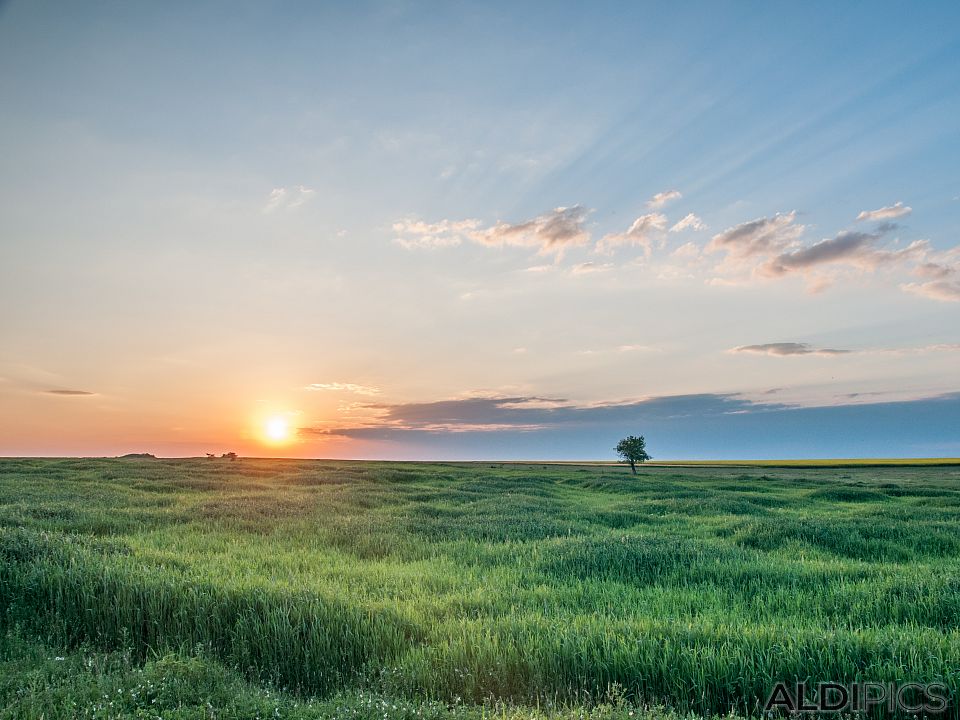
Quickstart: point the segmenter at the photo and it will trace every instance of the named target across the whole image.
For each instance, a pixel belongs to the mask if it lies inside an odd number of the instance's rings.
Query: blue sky
[[[108,454],[138,450],[178,455],[236,448],[247,454],[360,457],[606,458],[619,435],[645,432],[657,457],[768,457],[960,454],[960,322],[960,7],[955,3],[484,3],[51,3],[9,1],[0,9],[0,337],[0,454]],[[279,417],[291,429],[287,438],[264,438],[263,426]]]

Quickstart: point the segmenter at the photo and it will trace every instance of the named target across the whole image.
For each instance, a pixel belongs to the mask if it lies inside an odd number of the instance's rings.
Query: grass
[[[182,720],[209,720],[215,718],[310,720],[521,720],[679,720],[693,720],[693,716],[630,705],[619,690],[588,709],[581,707],[520,707],[501,704],[476,705],[405,698],[362,689],[335,693],[325,698],[305,698],[250,682],[215,659],[196,654],[166,653],[141,662],[129,650],[106,652],[84,647],[58,655],[45,645],[10,635],[0,638],[0,720],[115,720],[119,718]]]
[[[897,466],[905,467],[960,466],[960,458],[836,458],[832,459],[794,459],[772,460],[736,460],[656,461],[656,465],[675,466],[716,466],[739,467],[798,468],[814,467],[829,468],[858,467],[864,468]]]
[[[0,460],[0,635],[0,704],[10,717],[210,717],[306,717],[555,717],[756,713],[775,681],[943,681],[956,693],[960,681],[960,467],[648,467],[634,478],[626,468],[545,465],[364,463],[268,460],[19,460]],[[166,678],[176,687],[165,695],[142,694]],[[122,696],[120,705],[103,706],[102,690]]]
[[[786,468],[832,468],[855,467],[863,468],[897,466],[903,467],[960,466],[960,458],[833,458],[827,459],[707,460],[652,460],[643,467],[721,467]],[[591,467],[616,466],[618,461],[552,461],[547,465]],[[511,464],[531,465],[545,465],[542,461],[516,461]]]

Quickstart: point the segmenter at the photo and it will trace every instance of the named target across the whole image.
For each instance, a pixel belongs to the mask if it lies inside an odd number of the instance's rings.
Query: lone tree
[[[645,438],[642,436],[629,436],[619,441],[615,449],[620,458],[620,462],[629,463],[633,474],[636,474],[636,463],[642,463],[653,458],[647,452],[645,446]]]

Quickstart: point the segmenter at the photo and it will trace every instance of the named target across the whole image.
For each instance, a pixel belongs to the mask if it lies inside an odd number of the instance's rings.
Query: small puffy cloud
[[[701,231],[707,229],[707,226],[703,223],[702,219],[693,213],[689,213],[671,227],[669,231],[672,233],[681,232],[685,230]]]
[[[906,271],[916,264],[927,262],[931,246],[927,240],[917,240],[904,247],[880,244],[885,238],[899,228],[891,222],[883,222],[871,232],[847,230],[809,245],[803,244],[801,237],[805,228],[796,222],[796,214],[792,212],[768,218],[760,218],[734,227],[714,236],[706,248],[710,252],[725,252],[724,259],[714,268],[718,276],[710,280],[714,284],[739,284],[760,278],[779,278],[794,274],[804,277],[810,292],[819,292],[833,284],[844,272],[871,273],[884,269],[892,271]],[[919,289],[920,283],[911,288],[905,288],[923,293],[927,289]],[[933,288],[931,292],[942,294],[943,289]],[[930,267],[928,273],[937,269]]]
[[[285,188],[274,188],[269,194],[267,202],[263,208],[263,212],[268,213],[274,211],[286,201],[287,191]]]
[[[799,239],[806,227],[796,223],[796,211],[786,213],[779,213],[772,217],[764,217],[739,224],[713,236],[706,248],[708,252],[725,252],[730,259],[747,259],[782,251]]]
[[[960,302],[960,280],[934,280],[922,283],[908,283],[901,285],[902,289],[908,292],[932,299],[945,302]]]
[[[912,212],[912,208],[903,204],[902,202],[898,202],[891,206],[882,207],[875,210],[861,211],[855,220],[860,221],[891,220],[908,215]]]
[[[297,188],[287,206],[290,209],[298,207],[303,204],[315,194],[315,190],[306,187],[301,185]]]
[[[294,209],[301,206],[315,194],[315,190],[301,185],[289,188],[283,187],[275,188],[271,191],[263,208],[263,213],[271,213],[280,210],[287,210]]]
[[[701,257],[701,248],[695,243],[691,242],[687,242],[673,250],[671,257],[678,260],[685,261],[695,261]]]
[[[558,265],[554,264],[539,264],[541,265],[529,266],[521,271],[525,273],[536,274],[540,274],[552,272],[558,270]]]
[[[73,389],[51,389],[43,391],[46,394],[64,397],[87,397],[96,395],[95,392]]]
[[[946,278],[956,273],[957,269],[944,264],[930,261],[922,263],[914,268],[913,274],[919,277],[932,280],[937,280]]]
[[[625,353],[635,353],[639,352],[652,353],[659,352],[661,349],[655,346],[640,344],[625,344],[614,347],[594,348],[576,351],[578,355],[587,356],[592,356],[609,355]]]
[[[913,274],[923,281],[903,284],[901,288],[905,291],[939,301],[950,302],[960,302],[960,245],[945,252],[931,255],[913,269]]]
[[[479,228],[481,222],[471,219],[456,221],[444,220],[434,223],[429,223],[415,219],[404,219],[394,223],[392,229],[398,235],[394,239],[395,243],[408,250],[438,248],[459,245],[469,234]]]
[[[657,193],[646,203],[649,208],[658,209],[663,207],[667,204],[682,197],[682,193],[679,191],[674,189]]]
[[[479,243],[492,246],[510,246],[536,247],[540,253],[559,252],[570,246],[582,245],[590,241],[590,235],[584,226],[589,211],[580,204],[570,207],[559,207],[549,212],[523,222],[515,223],[498,222],[489,228],[472,232],[470,238]]]
[[[740,346],[732,349],[731,352],[764,354],[775,356],[790,356],[811,355],[832,356],[850,353],[849,351],[829,348],[815,348],[806,343],[788,342],[778,342],[753,345]]]
[[[664,262],[659,263],[657,267],[657,278],[666,281],[672,281],[695,278],[697,273],[702,269],[705,260],[702,246],[693,242],[687,242],[675,248]]]
[[[305,389],[309,391],[322,392],[347,392],[359,395],[365,395],[370,396],[380,394],[381,390],[376,387],[350,383],[332,382],[334,383],[314,383],[306,386]]]
[[[457,221],[443,220],[434,224],[410,219],[397,222],[392,227],[398,235],[394,242],[407,249],[442,247],[456,245],[465,240],[488,246],[515,246],[536,248],[542,254],[563,252],[567,247],[586,244],[590,239],[590,234],[585,225],[589,210],[579,205],[569,207],[560,207],[531,219],[516,223],[498,222],[491,226],[483,227],[479,220],[471,219]]]
[[[665,230],[667,225],[667,217],[660,213],[651,213],[639,216],[625,232],[605,235],[597,244],[597,251],[602,252],[608,252],[617,247],[625,245],[639,246],[643,248],[646,255],[650,254],[654,240],[658,239]]]
[[[611,270],[613,266],[611,263],[597,263],[588,261],[573,266],[570,271],[573,275],[589,274]]]
[[[768,274],[779,275],[792,271],[805,269],[813,266],[855,257],[863,253],[877,237],[874,233],[852,232],[842,232],[834,238],[822,240],[809,247],[790,252],[786,252],[778,255],[765,266],[765,270]]]
[[[761,269],[761,273],[772,276],[778,276],[793,272],[806,272],[819,266],[830,265],[847,265],[863,271],[873,271],[881,266],[893,264],[907,260],[921,259],[928,249],[928,243],[924,241],[915,241],[908,246],[899,250],[888,250],[875,248],[877,241],[896,228],[894,224],[886,223],[875,232],[869,233],[854,231],[844,231],[832,238],[822,240],[808,247],[782,253],[768,261]]]

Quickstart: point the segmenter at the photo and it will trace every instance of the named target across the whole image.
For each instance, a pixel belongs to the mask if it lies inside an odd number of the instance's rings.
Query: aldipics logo
[[[895,682],[857,682],[846,684],[834,682],[824,682],[813,685],[798,683],[792,686],[784,682],[778,682],[770,692],[763,711],[770,715],[781,713],[793,714],[808,713],[855,713],[897,716],[903,715],[914,716],[940,715],[948,709],[950,696],[947,687],[941,683]]]

